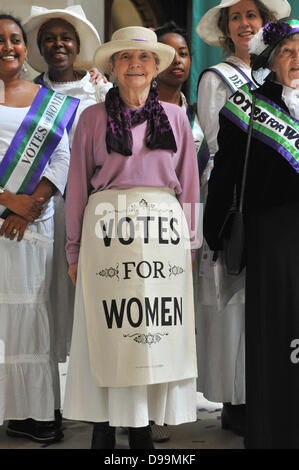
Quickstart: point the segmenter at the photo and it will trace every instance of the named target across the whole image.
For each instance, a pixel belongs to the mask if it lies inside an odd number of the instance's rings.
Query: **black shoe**
[[[115,449],[115,427],[111,427],[108,422],[100,422],[98,423],[94,423],[94,427],[93,432],[91,449]]]
[[[60,429],[62,425],[62,415],[60,409],[56,409],[55,412],[55,420],[57,428]]]
[[[222,429],[226,430],[230,430],[234,433],[239,436],[245,436],[246,428],[246,405],[233,405],[230,403],[224,403],[222,411],[221,418]]]
[[[131,449],[153,449],[155,448],[153,443],[151,427],[149,424],[149,426],[136,428],[130,427],[128,428],[129,432],[129,445]]]
[[[47,444],[57,442],[63,438],[63,434],[61,430],[57,428],[56,421],[37,421],[30,418],[25,420],[10,420],[6,431],[7,435],[11,437],[26,438],[38,443]]]

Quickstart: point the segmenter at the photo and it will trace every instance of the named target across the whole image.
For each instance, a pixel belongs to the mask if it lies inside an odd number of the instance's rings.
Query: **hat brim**
[[[224,4],[218,5],[207,11],[203,16],[196,27],[196,31],[200,38],[208,44],[212,46],[222,47],[221,38],[223,37],[223,33],[218,26],[218,23],[221,11],[224,8],[228,8],[238,3],[241,0],[232,0]],[[261,0],[262,3],[271,11],[275,14],[276,19],[279,19],[290,16],[291,8],[287,0]]]
[[[28,41],[28,52],[27,61],[33,69],[39,72],[44,72],[48,70],[48,66],[40,52],[37,42],[37,36],[41,26],[45,23],[52,19],[63,19],[72,25],[78,34],[80,39],[80,51],[77,55],[74,64],[74,68],[79,69],[87,70],[93,66],[94,64],[93,60],[94,52],[101,44],[100,38],[97,31],[91,23],[87,19],[83,19],[74,13],[70,13],[61,9],[51,10],[51,11],[32,16],[24,23],[24,29],[27,35]]]
[[[175,51],[172,47],[159,42],[140,42],[129,40],[116,40],[105,43],[95,52],[94,59],[95,64],[99,69],[105,73],[110,73],[110,58],[116,53],[125,50],[146,50],[151,52],[156,53],[159,58],[160,62],[158,65],[158,69],[159,73],[168,68],[172,62],[175,55]]]

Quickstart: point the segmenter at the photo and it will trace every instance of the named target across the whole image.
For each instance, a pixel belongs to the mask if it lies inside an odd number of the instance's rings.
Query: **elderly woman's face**
[[[111,67],[113,78],[118,84],[120,88],[146,89],[150,86],[152,79],[156,77],[158,73],[158,66],[152,52],[144,50],[124,50],[117,53],[115,58],[114,63]]]
[[[79,49],[75,32],[72,26],[67,22],[61,19],[52,19],[42,26],[41,39],[41,52],[45,60],[50,68],[66,69],[72,66],[76,58]]]
[[[275,54],[274,61],[272,68],[276,75],[276,79],[282,84],[292,88],[299,88],[299,34],[295,34],[295,35],[288,39],[284,41]]]

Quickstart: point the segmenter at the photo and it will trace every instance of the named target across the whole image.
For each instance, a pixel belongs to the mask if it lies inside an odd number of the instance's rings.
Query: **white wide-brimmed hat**
[[[223,35],[223,33],[218,26],[218,22],[220,17],[221,9],[230,7],[238,3],[241,0],[222,0],[220,4],[212,8],[205,13],[199,22],[196,28],[197,34],[209,45],[221,47],[222,45],[220,39]],[[291,11],[291,7],[287,0],[260,0],[270,11],[274,13],[276,19],[280,19],[289,16]]]
[[[147,28],[139,26],[131,26],[122,28],[114,32],[110,41],[102,45],[96,52],[94,58],[95,65],[101,70],[106,73],[110,73],[109,61],[113,54],[125,50],[135,50],[137,49],[150,51],[156,54],[159,58],[160,62],[158,66],[159,72],[166,69],[173,61],[175,54],[175,50],[170,46],[164,44],[158,41],[155,32]]]
[[[80,5],[74,5],[61,9],[49,9],[37,6],[32,6],[30,16],[23,25],[28,37],[28,55],[27,60],[31,67],[40,72],[44,72],[48,70],[48,66],[41,54],[37,42],[39,30],[43,24],[54,18],[62,19],[71,24],[75,29],[80,39],[80,51],[76,58],[73,66],[77,69],[87,70],[94,65],[93,60],[94,53],[101,44],[99,35],[92,23],[87,20],[84,11]]]

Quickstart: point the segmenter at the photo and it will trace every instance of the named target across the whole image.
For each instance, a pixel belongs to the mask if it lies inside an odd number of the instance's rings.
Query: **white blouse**
[[[68,82],[55,82],[51,81],[47,72],[43,74],[43,81],[48,88],[72,97],[79,99],[80,101],[76,114],[75,119],[69,134],[70,144],[71,145],[79,118],[83,110],[92,105],[104,101],[107,92],[113,85],[109,82],[105,84],[102,78],[97,84],[90,82],[90,75],[88,71],[86,74],[81,80]]]
[[[298,120],[299,120],[299,89],[290,88],[290,87],[284,85],[283,88],[282,94],[282,98],[286,104],[290,112],[291,116]]]

